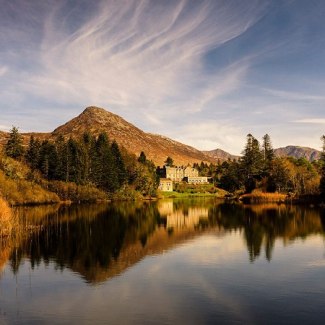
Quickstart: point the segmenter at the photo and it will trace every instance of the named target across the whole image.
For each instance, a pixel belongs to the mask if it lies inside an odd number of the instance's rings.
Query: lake
[[[325,316],[325,211],[318,208],[270,204],[249,206],[227,203],[209,198],[181,200],[163,200],[155,202],[128,202],[94,205],[50,206],[17,209],[20,221],[32,229],[31,235],[19,237],[14,241],[2,241],[0,255],[0,324],[234,324],[292,324],[323,323]]]

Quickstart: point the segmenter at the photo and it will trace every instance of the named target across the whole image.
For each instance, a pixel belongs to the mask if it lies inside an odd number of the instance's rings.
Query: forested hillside
[[[71,138],[65,139],[61,134],[54,140],[41,140],[32,136],[26,149],[23,145],[22,138],[17,128],[13,127],[3,153],[0,166],[2,181],[0,187],[7,200],[16,203],[54,202],[60,200],[87,201],[92,200],[114,198],[133,198],[139,196],[154,196],[157,188],[157,182],[154,164],[145,158],[138,161],[137,157],[128,153],[119,147],[115,141],[110,141],[106,133],[100,133],[97,137],[86,132],[79,138]],[[30,198],[17,202],[16,195],[24,197],[24,193],[19,193],[19,186],[12,185],[12,190],[8,192],[8,182],[24,184],[26,188],[33,185],[44,191],[56,194],[45,201],[43,197]]]

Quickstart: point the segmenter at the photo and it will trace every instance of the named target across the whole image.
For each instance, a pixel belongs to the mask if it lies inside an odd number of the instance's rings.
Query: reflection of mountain
[[[40,212],[42,208],[30,209],[29,216],[24,218],[40,226],[38,232],[33,234],[19,249],[19,253],[12,256],[13,269],[19,270],[20,258],[26,256],[31,260],[32,266],[39,264],[41,260],[53,260],[59,268],[68,267],[74,271],[80,273],[88,282],[95,283],[103,281],[122,272],[148,255],[161,253],[190,238],[200,233],[199,229],[190,228],[174,229],[172,233],[166,226],[166,218],[161,218],[156,204],[145,203],[141,204],[131,203],[98,206],[94,205],[53,208],[44,210],[44,217]],[[189,208],[189,221],[197,218],[195,213],[203,209]],[[203,210],[207,218],[208,209]]]
[[[24,222],[31,222],[38,225],[37,230],[23,243],[17,243],[17,248],[11,255],[11,264],[14,272],[18,270],[22,258],[27,257],[31,262],[32,267],[43,261],[53,261],[59,269],[69,268],[82,275],[87,282],[96,283],[106,280],[124,271],[148,255],[159,254],[205,231],[213,228],[214,234],[218,234],[235,230],[240,230],[246,243],[251,261],[255,260],[264,248],[266,257],[270,261],[274,244],[277,239],[282,239],[285,244],[298,237],[303,238],[311,234],[324,232],[323,218],[319,210],[295,206],[273,205],[246,206],[234,204],[225,204],[217,203],[212,199],[205,200],[165,201],[137,203],[124,203],[104,205],[95,205],[48,208],[42,213],[40,209],[31,209],[24,218]],[[7,260],[10,250],[2,252],[1,258]]]

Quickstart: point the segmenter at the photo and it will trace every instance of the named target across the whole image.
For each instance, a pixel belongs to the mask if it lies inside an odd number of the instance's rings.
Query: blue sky
[[[260,139],[265,133],[270,134],[274,148],[291,144],[320,148],[320,137],[325,131],[325,1],[319,0],[206,0],[108,0],[104,1],[62,0],[0,0],[0,130],[9,130],[13,124],[23,131],[50,131],[81,113],[88,105],[100,106],[121,116],[145,131],[164,135],[201,149],[208,150],[218,148],[237,154],[242,151],[248,132]]]

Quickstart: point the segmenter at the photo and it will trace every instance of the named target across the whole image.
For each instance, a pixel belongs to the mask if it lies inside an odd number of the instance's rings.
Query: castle
[[[159,189],[163,191],[172,191],[172,186],[170,186],[170,182],[180,182],[184,181],[190,184],[208,184],[208,177],[204,177],[200,176],[198,170],[194,168],[189,166],[185,167],[177,167],[165,166],[161,168],[159,166],[157,169],[157,173],[161,178]],[[167,184],[169,181],[168,188],[167,190]]]

